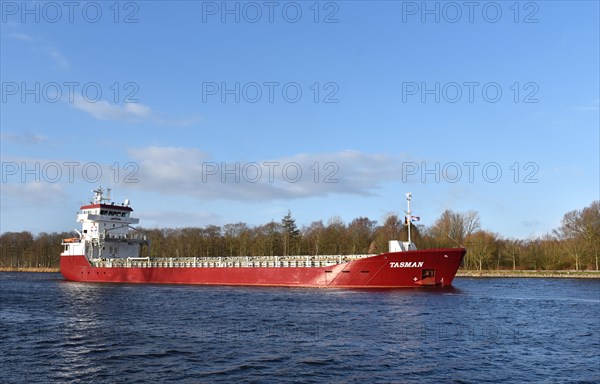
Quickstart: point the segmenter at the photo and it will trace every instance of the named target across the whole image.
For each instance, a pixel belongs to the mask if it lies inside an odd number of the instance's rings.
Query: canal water
[[[59,273],[0,273],[0,381],[4,383],[29,382],[120,382],[127,383],[166,382],[203,383],[207,382],[372,383],[460,382],[467,383],[498,382],[600,382],[600,280],[554,279],[498,279],[456,278],[452,289],[349,290],[225,287],[78,283],[64,281]]]

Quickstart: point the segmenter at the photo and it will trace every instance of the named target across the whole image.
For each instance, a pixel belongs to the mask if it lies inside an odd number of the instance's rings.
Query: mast
[[[98,204],[102,204],[103,200],[104,201],[110,202],[111,198],[111,188],[107,188],[107,197],[103,197],[104,192],[101,186],[97,189],[91,191],[94,193],[94,197],[92,198],[91,203]]]
[[[411,192],[407,193],[406,192],[407,204],[407,211],[405,211],[407,219],[408,231],[408,241],[410,244],[411,240],[411,223],[412,219],[411,215],[410,204],[412,196]]]

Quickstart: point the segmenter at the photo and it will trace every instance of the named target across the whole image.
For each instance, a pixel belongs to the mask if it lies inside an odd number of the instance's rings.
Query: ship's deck
[[[207,268],[244,268],[285,267],[324,267],[343,263],[369,257],[376,256],[376,254],[363,254],[361,255],[335,255],[271,256],[235,256],[213,257],[191,257],[169,258],[103,258],[90,260],[90,264],[94,267],[107,268],[121,268],[125,267],[134,268],[198,268],[202,267]]]

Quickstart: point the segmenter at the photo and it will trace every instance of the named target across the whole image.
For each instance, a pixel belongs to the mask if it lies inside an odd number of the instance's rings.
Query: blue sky
[[[60,231],[74,229],[75,212],[97,186],[110,187],[117,202],[128,198],[145,227],[218,225],[241,221],[252,225],[280,219],[290,210],[300,226],[337,216],[347,222],[361,215],[382,222],[388,213],[401,213],[405,206],[404,192],[413,192],[413,209],[426,226],[434,222],[445,209],[480,212],[482,227],[508,237],[526,238],[541,235],[559,226],[564,212],[585,207],[599,197],[599,34],[599,3],[595,1],[491,2],[420,2],[395,1],[279,2],[124,1],[120,2],[1,2],[0,35],[2,98],[0,118],[2,174],[0,231]]]

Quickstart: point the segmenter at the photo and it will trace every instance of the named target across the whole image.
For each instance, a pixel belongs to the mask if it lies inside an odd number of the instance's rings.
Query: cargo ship
[[[150,246],[146,233],[132,226],[139,223],[139,219],[133,217],[129,199],[118,205],[110,199],[110,188],[104,197],[103,188],[97,188],[89,204],[81,206],[76,219],[82,226],[77,237],[63,239],[63,251],[60,256],[60,271],[66,280],[84,282],[185,284],[338,288],[370,288],[439,287],[450,286],[466,252],[465,248],[442,248],[417,250],[409,235],[412,218],[410,208],[411,194],[407,192],[407,207],[408,241],[389,240],[389,252],[378,254],[348,255],[249,256],[230,256],[158,258],[140,257],[143,246]]]

